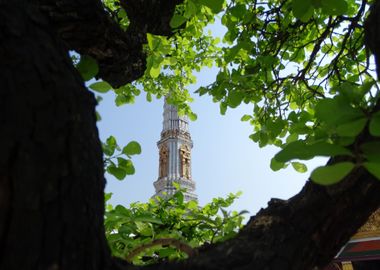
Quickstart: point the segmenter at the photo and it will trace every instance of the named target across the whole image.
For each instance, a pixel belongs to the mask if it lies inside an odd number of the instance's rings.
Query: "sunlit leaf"
[[[307,172],[307,168],[305,164],[298,162],[291,162],[291,164],[296,171],[302,173],[303,173]]]
[[[272,158],[270,163],[270,167],[273,171],[277,171],[284,168],[285,167],[285,163],[283,162],[279,162],[274,158]]]
[[[112,86],[107,83],[108,82],[102,81],[101,82],[97,82],[90,85],[89,88],[90,88],[95,91],[102,93],[106,93],[107,92],[111,89],[112,89]]]
[[[135,141],[131,141],[123,148],[122,153],[126,154],[127,155],[134,155],[141,154],[141,147],[139,143]]]
[[[155,217],[151,214],[139,214],[133,217],[134,222],[135,221],[146,222],[151,223],[158,224],[162,225],[163,223],[160,219]]]
[[[191,111],[188,115],[188,116],[191,121],[196,121],[197,119],[197,114],[196,114],[192,112]]]
[[[355,166],[352,162],[343,162],[327,166],[319,167],[313,170],[310,177],[312,181],[318,184],[323,185],[331,185],[340,182],[344,177],[348,175]]]
[[[241,119],[241,121],[250,121],[248,120],[252,119],[252,116],[248,115],[243,115]]]
[[[113,166],[110,166],[108,167],[107,168],[107,172],[112,175],[116,177],[119,180],[123,180],[126,176],[127,172],[123,169]]]
[[[285,146],[280,152],[276,154],[274,158],[279,162],[287,162],[293,159],[297,159],[306,160],[310,159],[316,156],[326,156],[349,155],[353,154],[347,149],[341,146],[324,142],[318,142],[314,144],[307,144],[303,141],[294,141]]]

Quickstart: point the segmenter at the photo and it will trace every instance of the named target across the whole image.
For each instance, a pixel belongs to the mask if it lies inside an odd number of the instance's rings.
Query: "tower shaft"
[[[189,122],[187,116],[179,116],[176,107],[167,103],[165,98],[164,106],[163,121],[163,128],[161,133],[161,137],[157,144],[159,151],[159,166],[158,179],[154,182],[155,192],[155,196],[159,196],[163,197],[172,195],[176,192],[173,182],[179,183],[180,187],[186,189],[184,196],[185,201],[197,200],[197,197],[195,193],[195,183],[192,179],[191,170],[191,151],[193,144],[189,131]]]

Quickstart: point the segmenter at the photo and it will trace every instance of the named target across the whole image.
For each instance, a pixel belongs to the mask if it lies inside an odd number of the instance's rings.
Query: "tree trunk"
[[[96,126],[95,109],[95,100],[92,94],[87,91],[78,73],[73,67],[69,56],[49,26],[47,19],[41,14],[31,0],[0,1],[0,150],[0,270],[52,269],[105,269],[111,261],[105,238],[103,223],[104,204],[103,191],[105,184],[103,173],[102,153]]]

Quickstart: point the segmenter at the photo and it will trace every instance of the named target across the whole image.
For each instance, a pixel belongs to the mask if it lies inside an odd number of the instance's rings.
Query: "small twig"
[[[156,239],[149,243],[145,244],[142,245],[134,249],[126,256],[126,260],[130,263],[133,259],[135,257],[142,252],[152,247],[168,245],[173,246],[179,250],[185,253],[190,257],[194,256],[196,253],[195,249],[194,249],[189,245],[177,239],[169,238],[165,238],[161,239]]]

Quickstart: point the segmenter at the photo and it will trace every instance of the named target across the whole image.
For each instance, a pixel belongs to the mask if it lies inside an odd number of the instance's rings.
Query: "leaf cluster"
[[[105,167],[107,172],[115,177],[119,180],[123,180],[128,175],[132,175],[136,172],[132,161],[132,156],[135,155],[141,154],[141,147],[139,143],[135,141],[132,141],[122,148],[118,145],[116,139],[111,135],[102,145],[104,156],[104,161]]]
[[[336,88],[337,94],[333,97],[320,100],[316,105],[314,111],[314,115],[309,118],[315,124],[310,127],[303,140],[295,140],[286,144],[280,152],[276,154],[271,163],[272,169],[277,170],[285,166],[287,162],[296,159],[303,160],[307,160],[317,156],[324,156],[328,157],[345,156],[346,161],[328,166],[316,168],[311,174],[311,179],[316,182],[324,185],[333,184],[339,182],[355,168],[363,166],[376,177],[380,180],[380,159],[377,153],[380,146],[380,112],[372,112],[375,102],[379,99],[371,97],[369,91],[373,82],[361,86],[345,83]],[[357,139],[362,134],[368,132],[374,139],[360,144]]]
[[[241,193],[233,194],[229,194],[226,199],[220,198],[216,198],[201,208],[196,201],[184,202],[184,197],[183,190],[179,189],[172,197],[165,198],[157,197],[151,199],[146,203],[132,203],[129,208],[119,205],[113,207],[108,204],[105,216],[105,222],[106,234],[109,244],[114,255],[119,257],[126,258],[135,264],[148,264],[159,261],[186,258],[187,254],[181,249],[181,245],[174,245],[166,244],[162,245],[160,240],[173,239],[172,243],[178,242],[193,249],[201,245],[223,241],[234,236],[242,226],[243,216],[246,212],[227,211],[227,209],[238,197]],[[106,201],[110,198],[111,194],[107,194]],[[151,243],[159,243],[158,246]]]

